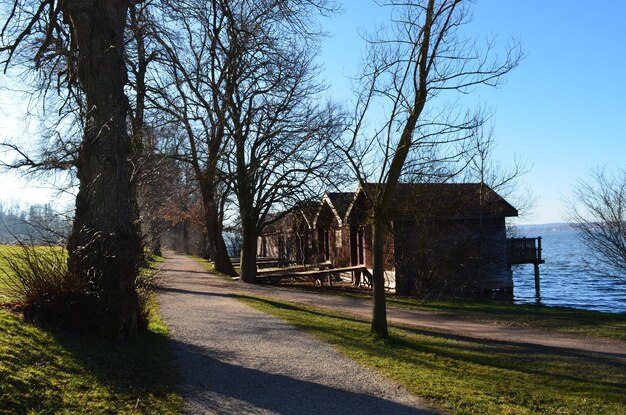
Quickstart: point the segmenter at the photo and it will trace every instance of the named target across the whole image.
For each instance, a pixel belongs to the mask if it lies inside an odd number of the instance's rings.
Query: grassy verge
[[[560,307],[551,307],[540,305],[527,305],[509,304],[498,301],[452,300],[416,299],[387,295],[387,302],[390,306],[394,306],[443,314],[454,318],[469,319],[509,326],[544,329],[577,334],[611,338],[626,341],[626,314],[620,314],[599,312]],[[335,287],[331,288],[327,287],[295,286],[294,289],[299,289],[331,295],[340,295],[357,298],[369,299],[370,295],[365,292],[340,290]]]
[[[214,264],[210,261],[204,258],[196,256],[190,255],[189,256],[189,257],[203,266],[207,272],[221,277],[228,280],[232,280],[232,279],[229,275],[221,273],[216,271],[215,268]],[[234,267],[236,271],[237,269],[238,271],[239,267]]]
[[[615,358],[568,353],[552,348],[474,339],[468,337],[447,335],[425,330],[393,327],[389,340],[374,340],[369,333],[369,323],[343,317],[330,312],[290,303],[249,296],[239,296],[241,300],[263,311],[275,315],[333,345],[346,355],[396,381],[413,393],[433,403],[437,407],[456,414],[626,414],[626,362]]]
[[[390,296],[388,300],[389,304],[412,309],[442,313],[455,317],[468,318],[518,327],[538,328],[610,338],[621,340],[626,340],[626,315],[590,311],[559,307],[550,307],[538,305],[519,305],[505,304],[494,301],[438,301],[401,298]]]
[[[8,288],[7,283],[4,278],[1,277],[8,269],[7,265],[0,259],[0,304],[10,299],[8,293],[7,294]],[[2,255],[8,253],[9,247],[4,245],[0,245],[0,257],[1,259]]]
[[[130,340],[116,341],[87,336],[80,336],[57,330],[46,330],[24,322],[18,315],[0,309],[0,414],[46,414],[50,413],[71,414],[176,414],[180,412],[181,399],[176,389],[178,380],[172,352],[167,341],[167,328],[160,319],[155,297],[149,299],[150,326],[148,332]],[[146,269],[141,272],[149,279],[154,269]],[[151,268],[157,265],[158,261],[151,263]]]

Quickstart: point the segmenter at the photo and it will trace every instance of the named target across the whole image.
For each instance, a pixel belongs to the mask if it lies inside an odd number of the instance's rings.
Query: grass
[[[4,273],[9,270],[5,262],[0,259],[0,304],[1,303],[9,300],[9,296],[7,292],[8,291],[8,287],[4,278],[1,277]],[[10,247],[4,245],[0,245],[0,258],[5,255],[9,253]]]
[[[626,414],[626,361],[607,356],[566,353],[554,348],[476,339],[424,330],[392,327],[389,340],[377,340],[369,334],[369,323],[340,316],[331,312],[291,303],[250,296],[238,296],[241,300],[265,312],[277,316],[331,344],[348,356],[394,380],[416,395],[426,399],[436,407],[454,414]]]
[[[520,305],[506,304],[495,301],[441,301],[409,299],[390,296],[387,300],[389,304],[412,309],[442,313],[455,317],[467,318],[506,325],[520,327],[537,328],[617,339],[626,341],[626,315],[622,314],[607,313],[561,307],[550,307],[539,305]]]
[[[232,280],[232,279],[229,275],[222,273],[216,271],[215,268],[214,264],[210,261],[204,258],[196,256],[190,255],[189,256],[189,257],[204,267],[206,271],[214,275],[216,275],[222,278],[233,281]],[[234,267],[236,271],[237,269],[238,271],[239,267]]]
[[[158,313],[156,300],[153,295],[149,300],[148,309],[150,318],[149,331],[133,339],[121,341],[107,340],[89,336],[81,336],[53,329],[45,329],[25,322],[16,314],[0,309],[0,414],[179,414],[182,406],[182,401],[177,389],[178,373],[173,361],[173,353],[167,340],[167,330]],[[143,276],[149,280],[161,258],[151,263],[149,269],[142,270]],[[3,289],[0,285],[0,296]]]
[[[562,307],[552,307],[541,305],[508,304],[500,301],[414,299],[387,295],[388,305],[424,311],[428,311],[447,315],[451,317],[476,320],[508,326],[530,328],[536,328],[583,335],[609,338],[626,341],[626,314],[619,314],[593,311]],[[333,295],[342,295],[360,298],[370,298],[370,294],[351,293],[327,287],[307,287],[310,289]],[[203,265],[208,272],[230,279],[228,276],[216,273],[211,262],[202,258],[194,257],[192,258]]]
[[[618,314],[592,311],[561,307],[552,307],[541,305],[530,305],[512,304],[494,300],[459,300],[417,299],[387,295],[387,305],[417,310],[426,311],[447,315],[454,318],[469,319],[515,327],[536,328],[591,336],[604,337],[626,341],[626,314]],[[370,293],[340,291],[333,287],[305,287],[310,291],[333,295],[341,295],[358,298],[371,298]]]

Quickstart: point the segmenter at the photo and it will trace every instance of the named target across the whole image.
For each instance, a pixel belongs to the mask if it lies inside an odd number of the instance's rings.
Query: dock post
[[[534,268],[535,286],[536,296],[540,298],[540,279],[539,262],[534,262]]]
[[[540,276],[539,265],[542,261],[542,237],[537,237],[537,244],[536,259],[534,263],[535,285],[535,289],[537,298],[541,297],[540,296]]]

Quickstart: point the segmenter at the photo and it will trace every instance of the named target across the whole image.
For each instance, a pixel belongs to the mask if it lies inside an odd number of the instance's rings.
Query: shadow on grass
[[[567,331],[588,331],[616,339],[626,340],[626,314],[607,313],[562,307],[552,307],[541,305],[519,305],[507,304],[496,301],[428,301],[400,297],[390,296],[388,300],[390,305],[410,309],[439,312],[458,318],[484,319],[509,324],[555,329]]]
[[[604,337],[626,341],[626,314],[608,313],[562,307],[551,307],[543,305],[515,304],[497,300],[471,300],[453,299],[447,300],[404,297],[388,294],[387,299],[388,306],[426,312],[432,312],[462,320],[481,320],[510,326],[540,328],[565,332]],[[272,286],[299,291],[340,296],[362,300],[371,299],[371,292],[350,287],[343,287],[313,286],[305,284],[292,284],[283,282]]]
[[[130,340],[119,341],[107,340],[91,336],[78,335],[54,329],[44,329],[24,322],[17,317],[6,312],[0,316],[0,327],[4,330],[0,337],[0,379],[0,413],[84,413],[149,413],[172,414],[177,413],[180,406],[177,387],[180,378],[174,362],[174,356],[166,336],[148,332]],[[10,345],[5,350],[3,343]]]
[[[175,394],[180,378],[173,351],[166,335],[150,332],[144,332],[134,338],[125,340],[104,340],[100,338],[91,336],[77,336],[66,333],[56,333],[54,336],[58,343],[62,346],[104,385],[116,395],[127,399],[134,403],[140,409],[148,409],[145,401],[154,397],[166,400],[168,395]]]
[[[626,404],[626,360],[623,356],[575,351],[569,349],[524,343],[491,340],[409,327],[392,327],[390,339],[374,341],[369,334],[369,322],[337,315],[331,312],[254,296],[237,296],[244,301],[258,305],[261,309],[284,318],[296,326],[319,336],[367,364],[373,365],[394,378],[418,385],[416,392],[428,396],[434,395],[437,400],[446,399],[448,406],[455,384],[459,390],[456,399],[470,406],[475,396],[487,395],[486,400],[501,400],[513,402],[522,406],[539,405],[537,412],[549,412],[562,405],[577,409],[586,402],[609,408],[624,408]],[[420,386],[429,382],[446,386],[438,389]],[[537,391],[536,385],[542,385],[541,392]],[[613,413],[600,411],[588,413]]]

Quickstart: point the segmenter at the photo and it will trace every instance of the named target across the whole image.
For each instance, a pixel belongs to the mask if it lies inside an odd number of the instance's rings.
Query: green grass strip
[[[387,305],[392,306],[447,315],[454,318],[475,320],[508,326],[551,330],[568,333],[609,338],[626,341],[626,314],[609,313],[562,307],[551,307],[538,304],[512,304],[495,300],[482,300],[460,299],[455,300],[435,299],[422,299],[399,297],[392,295],[387,295]],[[371,299],[371,295],[347,293],[325,287],[314,287],[314,292],[320,292],[326,295],[339,295],[354,298]]]
[[[387,340],[376,340],[369,334],[369,323],[330,312],[297,304],[258,297],[239,295],[239,299],[256,308],[276,316],[332,345],[349,357],[406,387],[411,392],[425,399],[436,407],[454,414],[600,414],[621,415],[626,413],[626,361],[608,356],[568,352],[554,348],[479,339],[442,333],[421,329],[393,327]]]
[[[569,308],[561,307],[551,307],[540,305],[528,305],[508,304],[496,301],[455,301],[425,300],[402,298],[390,296],[387,300],[389,304],[405,308],[442,313],[453,317],[479,320],[517,327],[539,328],[564,332],[611,338],[626,341],[626,314],[607,313]]]
[[[18,316],[8,311],[0,309],[0,414],[179,414],[182,407],[182,400],[177,389],[180,378],[167,337],[167,328],[160,317],[154,294],[148,301],[149,331],[133,339],[127,340],[106,340],[91,336],[81,336],[57,330],[46,330],[25,322]],[[150,279],[155,269],[163,259],[159,258],[151,262],[150,269],[142,269],[143,277]]]

